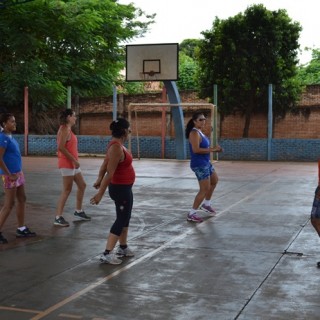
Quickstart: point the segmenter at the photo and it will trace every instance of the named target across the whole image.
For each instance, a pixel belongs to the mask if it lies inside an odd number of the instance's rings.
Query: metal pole
[[[181,101],[177,86],[175,81],[163,80],[168,95],[169,103],[172,104],[177,104],[178,106],[172,108],[172,115],[175,127],[176,143],[176,159],[181,160],[185,160],[187,156],[186,145],[186,140],[184,132],[184,119],[182,109],[180,105]]]
[[[161,158],[164,159],[165,157],[165,144],[166,126],[166,107],[162,107],[162,111],[161,130]],[[167,102],[167,98],[166,87],[163,87],[162,92],[162,103],[166,103]]]
[[[116,86],[113,86],[113,121],[116,120],[117,116],[117,90]]]
[[[267,156],[268,161],[270,161],[272,157],[271,158],[272,140],[273,123],[272,98],[272,84],[269,84],[268,87],[268,132],[267,151]]]
[[[68,86],[67,89],[67,109],[71,109],[71,86]]]
[[[28,154],[28,125],[29,127],[28,120],[28,87],[24,87],[24,153],[26,157]]]
[[[213,97],[214,111],[212,124],[213,126],[212,131],[213,129],[213,137],[212,142],[214,146],[218,144],[217,129],[217,118],[218,114],[217,110],[218,102],[218,88],[217,84],[214,84],[213,91],[214,94]],[[215,156],[216,156],[216,160],[218,160],[218,153],[216,153]]]

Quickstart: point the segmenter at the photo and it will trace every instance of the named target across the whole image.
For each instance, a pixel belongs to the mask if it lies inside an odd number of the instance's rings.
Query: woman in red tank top
[[[90,204],[98,204],[101,200],[108,187],[110,197],[114,201],[116,208],[116,219],[111,228],[107,241],[105,251],[101,254],[100,259],[101,263],[119,264],[123,261],[119,257],[130,257],[134,256],[133,252],[128,248],[127,241],[128,231],[133,203],[132,187],[135,180],[135,172],[132,165],[132,156],[125,147],[124,144],[130,132],[130,123],[125,119],[119,118],[111,123],[110,128],[112,132],[112,138],[107,147],[106,156],[104,161],[100,168],[97,180],[94,184],[94,187],[99,190],[97,194],[90,199]],[[119,240],[119,246],[115,255],[112,251]]]
[[[311,215],[310,220],[313,227],[317,233],[317,234],[320,238],[320,158],[318,161],[318,184],[315,190],[313,204],[312,203]],[[318,262],[317,263],[317,267],[320,268],[320,261]]]
[[[78,219],[88,221],[92,219],[88,216],[87,216],[82,208],[82,206],[86,184],[82,175],[78,158],[78,144],[76,135],[73,133],[71,128],[75,125],[76,120],[76,116],[74,111],[70,109],[66,109],[60,113],[60,127],[57,134],[57,144],[58,164],[63,180],[63,189],[59,198],[56,215],[54,221],[54,225],[68,228],[69,224],[63,217],[63,211],[67,200],[72,190],[73,182],[77,184],[76,209],[73,215]]]

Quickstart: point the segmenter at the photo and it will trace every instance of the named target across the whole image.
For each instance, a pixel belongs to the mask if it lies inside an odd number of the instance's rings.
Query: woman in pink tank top
[[[78,158],[78,148],[77,137],[72,131],[72,126],[74,126],[76,121],[76,116],[74,111],[70,109],[66,109],[60,113],[60,126],[57,135],[57,144],[58,164],[63,180],[63,188],[58,203],[56,215],[54,221],[54,225],[68,228],[69,224],[63,217],[63,211],[67,200],[72,190],[73,182],[75,182],[78,188],[76,198],[76,209],[73,215],[78,219],[87,221],[92,219],[86,215],[82,207],[82,206],[86,184],[82,175]]]

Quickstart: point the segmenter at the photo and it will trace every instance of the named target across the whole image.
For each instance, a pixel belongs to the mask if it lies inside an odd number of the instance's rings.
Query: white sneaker
[[[113,265],[117,265],[122,263],[122,260],[117,258],[114,254],[110,253],[111,254],[101,254],[99,259],[101,263],[111,264]]]
[[[128,246],[126,249],[122,249],[120,246],[117,250],[116,255],[120,257],[133,257],[134,255],[134,254],[129,248]]]

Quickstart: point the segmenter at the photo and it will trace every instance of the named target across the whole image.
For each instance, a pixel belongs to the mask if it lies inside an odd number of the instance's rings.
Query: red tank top
[[[132,165],[132,160],[133,160],[132,156],[125,147],[120,144],[119,142],[115,141],[111,141],[107,147],[107,151],[111,145],[115,144],[119,144],[122,148],[125,156],[123,161],[118,163],[118,165],[112,178],[111,183],[114,184],[132,185],[135,181],[135,173],[134,169]]]
[[[77,161],[78,159],[78,143],[76,135],[70,129],[70,138],[71,139],[66,142],[65,147],[73,156]],[[74,163],[67,158],[62,152],[58,150],[58,165],[59,169],[62,168],[74,169]],[[57,143],[59,146],[59,139],[59,135],[57,139]]]

